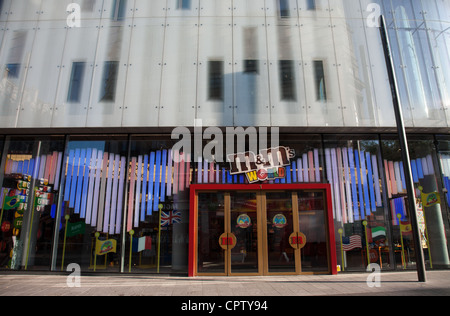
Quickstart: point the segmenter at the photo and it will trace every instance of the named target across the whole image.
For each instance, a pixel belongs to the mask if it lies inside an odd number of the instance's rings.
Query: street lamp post
[[[420,234],[417,217],[415,198],[412,174],[408,147],[400,99],[395,73],[386,24],[384,16],[380,16],[380,31],[385,57],[391,90],[394,109],[397,128],[402,160],[403,164],[407,193],[408,204],[414,242],[417,273],[419,282],[426,282],[426,277],[425,266]]]

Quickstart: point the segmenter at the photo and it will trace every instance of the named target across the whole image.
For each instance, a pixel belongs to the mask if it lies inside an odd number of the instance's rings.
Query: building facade
[[[415,269],[415,254],[406,189],[405,176],[398,142],[391,91],[378,22],[381,13],[386,19],[408,140],[421,239],[427,269],[449,268],[450,138],[450,3],[445,0],[77,0],[0,0],[0,64],[1,68],[0,95],[1,270],[66,271],[71,264],[78,264],[82,271],[129,273],[178,273],[192,275],[253,275],[364,272],[369,264],[378,264],[382,270]]]

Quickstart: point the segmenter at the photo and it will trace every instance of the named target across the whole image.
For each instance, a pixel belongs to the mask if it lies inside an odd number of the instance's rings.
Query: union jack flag
[[[180,211],[171,211],[167,212],[161,211],[161,225],[162,227],[171,225],[172,224],[177,223],[181,223],[181,215]]]

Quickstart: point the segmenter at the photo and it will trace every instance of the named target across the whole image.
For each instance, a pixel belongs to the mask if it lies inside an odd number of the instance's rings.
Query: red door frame
[[[196,235],[197,227],[198,215],[196,211],[197,207],[196,202],[197,204],[196,194],[200,191],[217,191],[260,190],[325,190],[326,194],[327,210],[328,239],[329,245],[329,253],[331,274],[336,275],[337,273],[337,263],[334,224],[332,205],[331,188],[330,184],[318,183],[286,184],[266,184],[263,183],[259,184],[194,184],[190,185],[190,198],[189,231],[189,248],[188,271],[188,276],[192,277],[196,276],[196,269],[197,233]]]

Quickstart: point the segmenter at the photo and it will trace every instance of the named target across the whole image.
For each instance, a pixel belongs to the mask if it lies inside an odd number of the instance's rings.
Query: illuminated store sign
[[[278,147],[260,150],[258,155],[250,151],[242,153],[229,154],[227,157],[230,164],[230,175],[241,174],[245,174],[249,183],[254,183],[260,181],[272,180],[285,177],[285,166],[290,165],[290,159],[295,157],[295,151],[288,147],[280,146]]]

